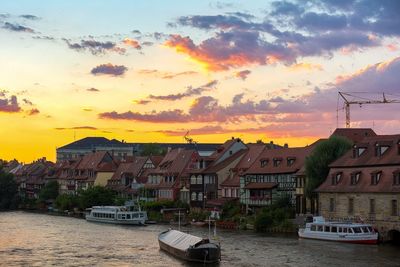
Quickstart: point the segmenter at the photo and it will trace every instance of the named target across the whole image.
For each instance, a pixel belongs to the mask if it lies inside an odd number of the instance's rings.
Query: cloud
[[[93,92],[100,92],[100,90],[96,88],[93,87],[91,88],[86,89],[86,91]]]
[[[173,94],[156,96],[157,95],[150,95],[146,98],[153,100],[161,100],[172,101],[179,100],[186,97],[189,97],[197,95],[201,95],[203,92],[208,91],[214,89],[218,82],[217,80],[213,80],[201,86],[194,88],[190,86],[187,89],[184,93]]]
[[[173,110],[157,112],[145,113],[144,114],[137,112],[127,111],[129,112],[119,113],[114,111],[101,113],[99,114],[99,118],[103,119],[116,120],[128,120],[148,122],[159,123],[182,122],[188,122],[190,119],[182,110],[177,109]]]
[[[172,72],[166,72],[155,69],[141,69],[143,70],[139,70],[138,73],[144,75],[149,75],[151,74],[162,79],[172,79],[181,76],[186,76],[198,74],[198,72],[192,71],[186,71],[174,73]]]
[[[320,64],[304,63],[298,63],[289,66],[289,69],[295,71],[306,70],[310,71],[314,70],[321,71],[323,70],[323,68]]]
[[[16,113],[22,111],[21,107],[20,107],[16,96],[14,95],[13,95],[9,98],[0,98],[0,112],[11,113]]]
[[[31,116],[39,114],[41,112],[36,108],[34,108],[28,111],[28,115]]]
[[[98,130],[98,128],[90,126],[77,126],[75,127],[71,127],[67,128],[61,127],[53,128],[56,130]]]
[[[110,41],[104,42],[102,42],[94,40],[81,40],[80,43],[72,43],[67,39],[63,39],[67,44],[70,49],[78,51],[88,51],[92,53],[94,55],[99,55],[104,54],[107,52],[115,52],[119,54],[125,54],[126,51],[125,48],[118,47],[115,43]]]
[[[151,101],[149,100],[145,100],[141,99],[143,100],[134,100],[133,102],[136,104],[141,105],[145,105],[151,103]]]
[[[242,70],[244,71],[235,72],[235,77],[239,78],[243,80],[246,80],[248,76],[251,72],[250,70]]]
[[[30,20],[40,20],[40,17],[34,16],[36,15],[25,14],[24,15],[20,15],[19,17]]]
[[[22,26],[17,24],[13,24],[8,22],[5,22],[2,28],[9,30],[9,31],[18,32],[34,33],[36,32],[32,29],[28,27]]]
[[[33,106],[33,103],[29,100],[24,98],[23,101],[24,103],[28,105]]]
[[[90,112],[94,110],[91,108],[83,108],[82,110],[86,112]]]
[[[96,75],[105,75],[116,76],[120,76],[124,75],[128,68],[122,65],[114,65],[110,63],[106,63],[108,64],[102,64],[98,66],[97,66],[91,70],[91,74]]]
[[[124,44],[128,46],[135,48],[133,49],[141,50],[142,48],[142,47],[138,41],[133,39],[127,38],[126,37],[123,41]]]

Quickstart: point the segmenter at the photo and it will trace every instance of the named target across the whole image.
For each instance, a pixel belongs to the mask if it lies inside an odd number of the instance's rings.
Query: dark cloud
[[[28,105],[33,106],[33,103],[29,100],[24,98],[23,101],[24,103]]]
[[[193,71],[185,71],[184,72],[174,73],[170,73],[166,74],[160,78],[164,79],[172,79],[176,77],[181,76],[197,74],[197,72]]]
[[[31,38],[41,40],[46,40],[51,41],[55,40],[55,38],[50,36],[34,36]]]
[[[38,20],[41,18],[34,15],[26,14],[23,15],[21,15],[19,16],[25,19],[34,20]]]
[[[119,120],[128,120],[139,121],[159,123],[183,122],[188,122],[191,118],[181,110],[175,109],[175,110],[147,113],[141,114],[143,113],[129,111],[123,113],[119,113],[115,111],[111,112],[100,113],[98,117],[102,119]]]
[[[0,112],[10,113],[14,113],[22,111],[21,107],[20,107],[16,96],[14,95],[13,95],[9,98],[0,98]]]
[[[67,39],[63,39],[67,44],[70,49],[78,51],[88,51],[92,53],[94,55],[99,55],[104,54],[107,52],[115,52],[121,54],[125,54],[126,50],[123,48],[117,46],[116,43],[110,41],[104,42],[102,42],[94,40],[81,40],[80,43],[72,43],[68,40]]]
[[[41,112],[36,108],[34,108],[28,111],[28,115],[31,116],[39,114]]]
[[[86,89],[86,91],[93,92],[100,92],[100,90],[96,88],[93,87],[91,88]]]
[[[105,75],[116,76],[120,76],[124,75],[128,68],[122,65],[114,65],[110,63],[106,64],[103,64],[96,67],[91,70],[91,74],[96,75]]]
[[[165,45],[189,56],[205,65],[207,69],[214,71],[220,71],[252,65],[265,65],[280,62],[287,64],[293,64],[300,58],[308,56],[332,56],[335,51],[356,51],[363,48],[375,47],[382,44],[382,38],[387,37],[400,36],[400,20],[398,16],[400,12],[400,1],[371,1],[367,0],[351,1],[328,1],[280,1],[272,2],[265,18],[260,20],[250,14],[237,12],[215,15],[195,15],[178,17],[174,23],[179,26],[187,26],[213,32],[213,36],[209,36],[197,44],[189,37],[176,34],[172,35],[166,40]]]
[[[143,100],[134,100],[134,103],[140,105],[145,105],[151,103],[151,101],[150,100],[146,100],[142,99]]]
[[[179,100],[186,97],[189,97],[197,95],[201,95],[203,92],[208,91],[214,89],[218,82],[217,80],[213,80],[208,83],[198,87],[194,88],[190,86],[187,89],[184,93],[173,94],[157,96],[155,95],[150,95],[149,94],[148,99],[155,100],[161,100],[172,101]]]
[[[28,27],[22,26],[17,24],[13,24],[8,22],[5,22],[2,28],[6,29],[10,31],[19,32],[34,33],[36,32],[32,29]]]

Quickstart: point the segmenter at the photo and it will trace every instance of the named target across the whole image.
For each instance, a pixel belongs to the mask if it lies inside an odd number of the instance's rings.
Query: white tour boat
[[[90,211],[90,213],[86,214],[86,219],[87,221],[107,223],[117,224],[140,225],[144,225],[147,219],[147,215],[146,211],[141,211],[139,206],[139,210],[133,210],[128,206],[93,206]]]
[[[299,229],[298,234],[300,238],[316,239],[323,240],[344,242],[348,243],[367,244],[377,244],[378,240],[378,234],[371,225],[362,223],[338,222],[333,222],[327,221],[322,217],[318,216],[313,218],[313,222],[309,223],[306,223],[306,227]]]

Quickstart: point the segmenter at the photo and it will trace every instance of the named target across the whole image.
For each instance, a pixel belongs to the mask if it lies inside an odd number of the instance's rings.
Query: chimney
[[[288,148],[288,144],[286,142],[284,145],[284,148]]]

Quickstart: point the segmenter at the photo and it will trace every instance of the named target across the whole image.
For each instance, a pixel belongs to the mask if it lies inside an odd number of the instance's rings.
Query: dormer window
[[[400,185],[400,170],[396,170],[398,171],[393,172],[393,185]]]
[[[332,175],[332,185],[337,185],[340,181],[342,177],[342,172],[337,172],[339,173],[336,173]]]
[[[381,171],[376,171],[372,173],[371,174],[371,185],[377,185],[379,183],[382,173]]]
[[[287,160],[287,166],[289,166],[293,165],[296,159],[297,158],[292,157],[288,157]]]
[[[390,146],[386,145],[381,145],[377,143],[375,147],[375,155],[377,156],[381,156],[388,150]]]
[[[361,176],[361,172],[354,172],[352,173],[351,174],[351,185],[356,185],[359,181]]]
[[[353,157],[356,158],[361,156],[367,149],[366,147],[360,147],[354,146],[353,149]]]
[[[274,167],[277,167],[281,164],[282,160],[281,158],[275,158],[274,157],[273,162]]]
[[[260,160],[261,166],[261,167],[265,167],[268,163],[268,159],[262,159]]]

